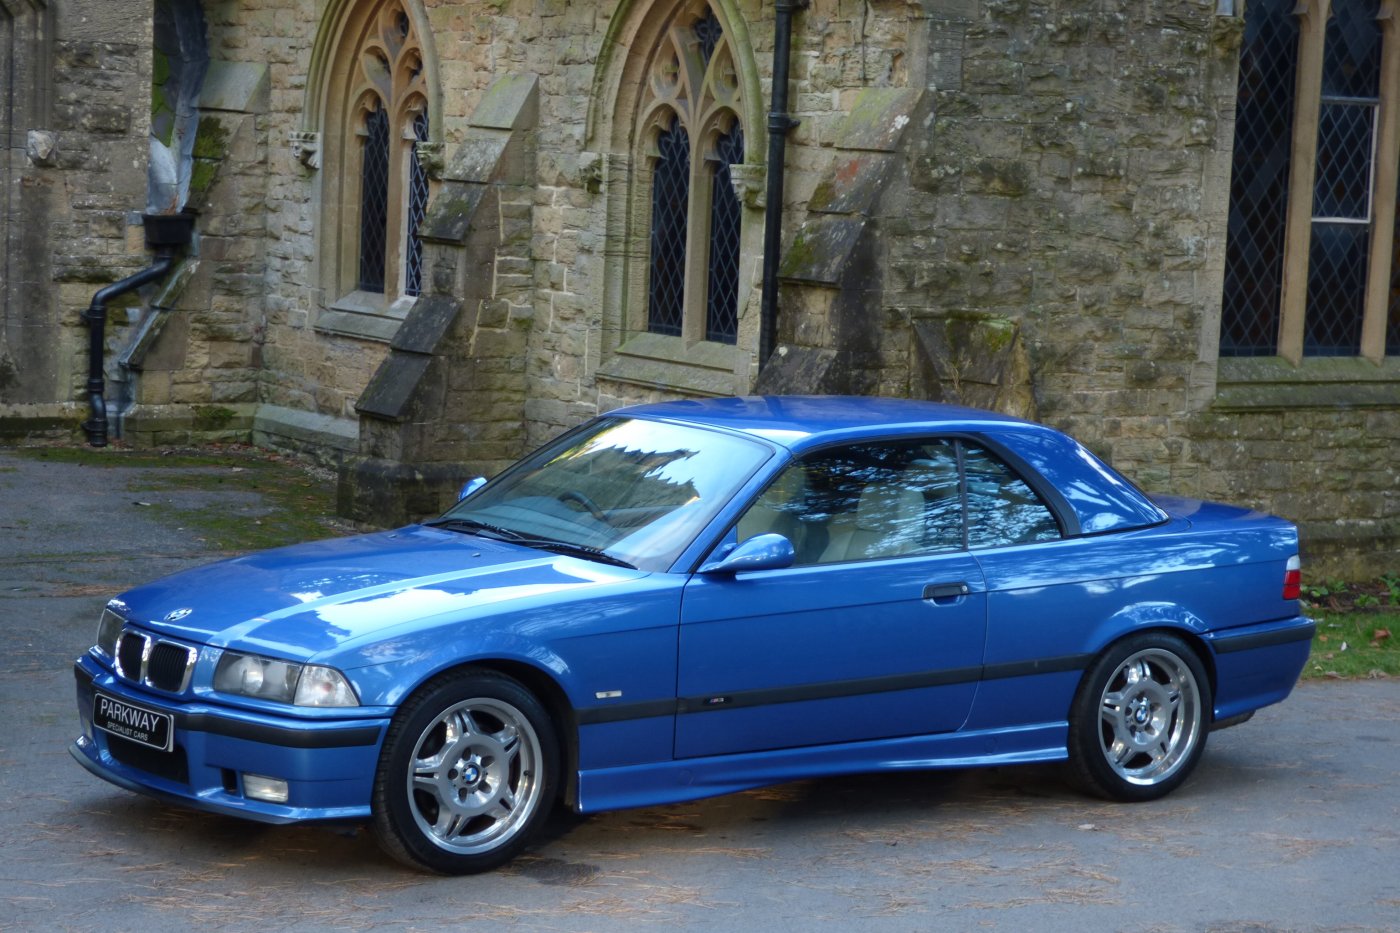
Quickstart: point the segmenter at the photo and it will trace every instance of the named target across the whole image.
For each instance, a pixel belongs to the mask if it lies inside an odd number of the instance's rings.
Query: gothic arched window
[[[418,142],[427,140],[427,98],[424,86],[422,54],[411,19],[399,2],[387,2],[369,22],[356,59],[353,124],[358,136],[360,170],[357,290],[394,298],[419,294],[419,264],[410,260],[421,254],[416,228],[426,206],[427,190],[416,155]]]
[[[419,151],[432,140],[430,50],[419,27],[425,22],[418,0],[333,0],[319,37],[310,81],[325,82],[311,104],[323,109],[321,144],[325,159],[321,184],[321,282],[327,308],[317,325],[321,328],[387,339],[423,286],[422,247],[417,235],[430,197],[430,182]]]
[[[678,16],[660,38],[648,65],[639,123],[642,161],[650,177],[646,328],[651,333],[731,344],[737,341],[742,212],[732,179],[731,166],[744,162],[744,134],[741,115],[740,82],[729,41],[714,10],[700,2]]]

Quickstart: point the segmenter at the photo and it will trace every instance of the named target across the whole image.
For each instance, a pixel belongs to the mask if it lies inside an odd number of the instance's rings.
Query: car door
[[[739,520],[730,542],[774,531],[792,539],[797,557],[792,567],[726,575],[698,574],[686,585],[680,627],[676,755],[682,758],[953,731],[965,722],[977,689],[986,630],[986,591],[977,562],[968,554],[956,446],[950,441],[926,440],[850,445],[823,450],[790,465]]]

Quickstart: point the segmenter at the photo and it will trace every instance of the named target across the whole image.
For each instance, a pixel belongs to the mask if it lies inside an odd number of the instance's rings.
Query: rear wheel
[[[462,671],[432,682],[402,706],[386,737],[375,781],[373,804],[374,828],[382,848],[405,864],[445,874],[466,874],[490,870],[510,860],[527,845],[551,809],[558,769],[557,738],[546,711],[532,694],[512,679],[488,671]]]
[[[1152,632],[1131,636],[1110,647],[1093,665],[1079,688],[1071,710],[1069,745],[1072,769],[1079,782],[1096,795],[1123,801],[1143,801],[1162,797],[1183,783],[1204,751],[1211,708],[1211,687],[1200,659],[1182,639],[1172,634]]]

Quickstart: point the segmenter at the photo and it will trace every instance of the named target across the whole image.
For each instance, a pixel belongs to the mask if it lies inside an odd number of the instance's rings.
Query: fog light
[[[285,780],[245,773],[243,777],[244,796],[254,799],[272,803],[284,804],[288,801],[289,795],[288,785]]]

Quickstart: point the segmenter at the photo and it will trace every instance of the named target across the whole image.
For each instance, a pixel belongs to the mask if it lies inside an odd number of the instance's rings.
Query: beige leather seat
[[[824,563],[897,556],[918,551],[922,548],[924,498],[923,493],[900,482],[886,484],[872,484],[862,491],[856,509],[851,515],[834,519],[828,527],[829,541],[819,560]]]

